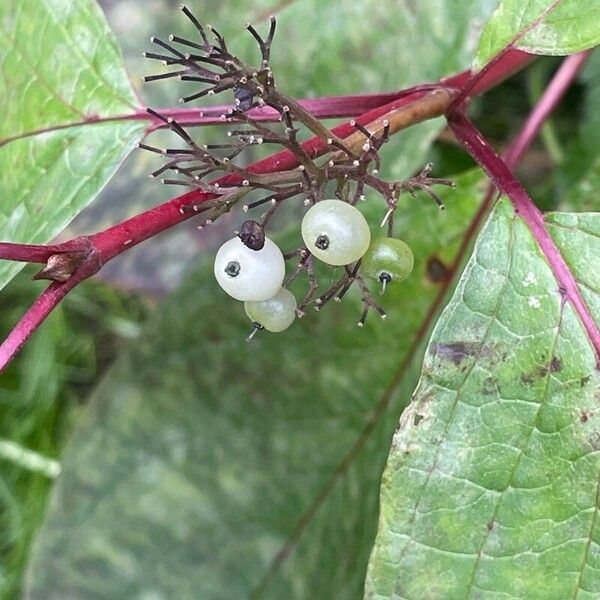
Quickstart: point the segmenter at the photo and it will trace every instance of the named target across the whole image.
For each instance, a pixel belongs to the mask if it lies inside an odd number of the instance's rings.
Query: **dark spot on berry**
[[[387,285],[388,284],[392,281],[392,278],[390,274],[386,272],[382,272],[379,276],[379,280],[383,285],[384,281]]]
[[[225,273],[231,277],[237,277],[240,272],[241,268],[239,262],[237,261],[230,261],[224,269]]]
[[[322,250],[326,250],[329,246],[330,242],[329,237],[326,235],[319,235],[316,240],[315,242],[315,246],[320,249]]]
[[[580,421],[581,423],[585,423],[589,420],[590,414],[586,411],[585,410],[580,413]]]

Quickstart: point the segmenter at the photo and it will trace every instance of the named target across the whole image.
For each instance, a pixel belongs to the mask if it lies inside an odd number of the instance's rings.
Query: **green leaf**
[[[592,48],[600,44],[600,3],[596,1],[584,2],[577,0],[533,0],[525,2],[521,0],[502,0],[483,31],[474,63],[474,68],[479,70],[497,54],[509,45],[516,41],[515,46],[530,53],[546,55],[567,55]]]
[[[440,213],[427,198],[405,199],[400,210],[399,231],[415,250],[417,264],[411,277],[382,299],[390,317],[384,322],[371,315],[363,331],[355,326],[361,311],[356,293],[308,315],[282,334],[261,334],[249,345],[243,341],[251,326],[240,304],[225,298],[207,267],[200,271],[161,309],[140,342],[129,350],[100,386],[64,458],[63,467],[46,520],[34,549],[28,577],[28,598],[50,600],[61,598],[127,599],[152,594],[161,598],[245,598],[260,588],[265,598],[360,598],[376,520],[379,477],[398,415],[414,383],[409,364],[420,355],[412,346],[415,333],[440,286],[427,276],[430,258],[449,263],[481,197],[482,173],[475,171],[458,179],[458,191],[445,190],[448,210]],[[296,246],[300,233],[295,229],[293,239],[282,247]]]
[[[389,598],[521,598],[534,599],[597,598],[600,588],[597,554],[600,532],[596,526],[599,497],[600,455],[599,373],[595,353],[571,304],[563,302],[555,278],[527,227],[505,200],[500,203],[477,242],[474,253],[452,299],[439,320],[426,353],[421,380],[412,401],[402,416],[383,477],[379,530],[369,565],[366,598]],[[547,216],[548,228],[577,280],[583,296],[596,320],[600,320],[600,214],[556,214]]]
[[[133,112],[139,103],[127,78],[116,42],[99,8],[93,0],[25,0],[0,3],[0,104],[4,110],[0,125],[0,240],[33,243],[47,242],[63,229],[99,192],[143,133],[143,122],[110,120]],[[3,262],[0,266],[0,287],[4,286],[21,268],[20,264]]]

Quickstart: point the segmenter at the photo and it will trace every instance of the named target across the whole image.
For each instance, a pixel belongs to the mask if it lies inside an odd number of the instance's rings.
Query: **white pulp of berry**
[[[273,297],[281,287],[285,276],[285,264],[281,249],[271,240],[266,237],[264,247],[260,250],[251,250],[236,236],[222,245],[216,255],[214,265],[214,274],[219,284],[229,295],[238,300],[245,301],[263,301]]]
[[[261,325],[265,329],[272,332],[281,332],[288,328],[294,321],[297,304],[296,300],[293,294],[285,288],[281,288],[276,295],[269,299],[264,301],[258,302],[247,301],[244,305],[245,310],[250,320]]]
[[[369,246],[371,237],[368,223],[360,211],[349,203],[334,198],[317,202],[304,216],[301,227],[303,239],[309,251],[318,259],[329,265],[346,265],[357,261],[364,255]]]

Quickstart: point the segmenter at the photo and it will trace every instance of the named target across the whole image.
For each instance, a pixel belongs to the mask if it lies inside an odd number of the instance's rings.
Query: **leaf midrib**
[[[148,121],[147,114],[135,110],[133,112],[118,115],[102,117],[98,117],[91,115],[82,115],[81,121],[75,121],[43,127],[4,138],[0,138],[0,148],[12,142],[60,130],[113,122],[128,121]]]
[[[407,533],[407,539],[398,558],[398,562],[402,561],[413,538],[414,527],[417,511],[422,500],[426,489],[433,473],[436,468],[441,450],[441,443],[437,443],[431,466],[428,469],[427,475],[421,487],[415,503],[411,511],[411,518],[408,524],[412,529],[410,536]],[[510,251],[514,243],[514,225],[511,229],[511,236],[509,246],[509,253],[510,259],[505,280],[499,293],[487,327],[479,345],[482,348],[491,332],[494,321],[493,315],[497,312],[502,297],[509,282],[509,275],[512,265],[512,253]],[[457,388],[456,393],[441,439],[446,439],[453,416],[461,396],[461,391],[462,387],[476,365],[476,361],[473,361],[469,368],[465,371],[461,385]]]
[[[540,414],[548,397],[549,387],[552,375],[550,367],[550,363],[554,357],[560,334],[566,303],[564,299],[562,299],[558,322],[556,326],[556,331],[551,351],[549,355],[544,384],[537,410],[534,415],[529,432],[523,443],[518,456],[512,469],[509,475],[506,488],[498,493],[490,522],[494,523],[501,505],[504,493],[512,484],[512,482],[530,443]],[[486,528],[484,532],[467,589],[468,593],[467,599],[471,597],[475,589],[475,582],[480,560],[491,532],[490,528]],[[510,266],[507,275],[507,282],[510,274]],[[452,413],[449,417],[449,422],[452,418]],[[511,254],[511,264],[512,262],[512,252]]]

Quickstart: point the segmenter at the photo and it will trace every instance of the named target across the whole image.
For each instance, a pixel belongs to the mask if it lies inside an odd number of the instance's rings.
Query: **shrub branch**
[[[30,336],[71,289],[96,273],[105,263],[134,246],[202,212],[204,203],[215,200],[216,194],[200,187],[97,233],[76,238],[62,244],[40,245],[0,243],[0,259],[47,264],[38,277],[57,277],[61,281],[53,281],[34,303],[0,346],[0,371],[6,366]],[[439,82],[414,87],[391,94],[392,101],[363,112],[355,121],[343,123],[330,131],[320,125],[317,117],[354,113],[354,97],[314,100],[319,108],[315,115],[300,102],[294,108],[318,135],[301,144],[301,149],[311,160],[330,152],[333,146],[345,154],[362,145],[368,136],[359,127],[365,127],[369,133],[383,132],[387,120],[390,135],[417,122],[442,115],[463,87],[471,82],[470,72],[463,72]],[[510,50],[472,86],[472,93],[481,93],[493,87],[531,61],[531,57],[520,51]],[[204,110],[183,113],[177,109],[152,113],[141,109],[130,115],[124,115],[122,119],[147,119],[150,123],[148,131],[169,125],[168,118],[177,115],[178,124],[199,125],[216,122],[214,112],[205,120]],[[297,156],[288,148],[245,168],[252,174],[262,175],[295,169],[300,165]],[[212,183],[221,186],[239,186],[243,180],[238,173],[229,173]],[[274,114],[261,107],[252,107],[246,116],[256,121],[273,119]],[[390,97],[390,95],[358,96],[364,104],[356,103],[362,108]],[[217,32],[212,31],[222,52],[228,51]],[[58,262],[58,271],[53,271],[50,261]],[[68,258],[57,261],[56,255],[69,254]],[[272,98],[275,105],[281,99],[275,94]],[[166,62],[172,64],[176,62],[172,56]],[[257,119],[251,111],[261,111]],[[227,112],[235,110],[235,107],[228,107]],[[174,58],[182,58],[175,53]]]

